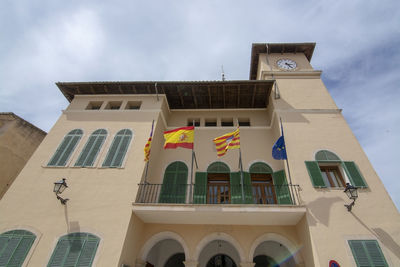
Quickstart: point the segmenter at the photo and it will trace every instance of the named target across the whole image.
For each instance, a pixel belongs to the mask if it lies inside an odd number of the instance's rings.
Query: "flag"
[[[272,157],[277,160],[287,159],[286,148],[283,134],[282,136],[280,136],[273,146],[272,151]]]
[[[193,149],[194,135],[194,126],[191,126],[187,127],[183,127],[168,131],[164,131],[164,138],[165,140],[164,149],[174,149],[178,147],[188,148],[189,149]]]
[[[144,161],[146,162],[149,161],[151,145],[153,132],[154,121],[153,119],[152,127],[151,131],[150,136],[144,148],[144,153],[145,157]]]
[[[227,150],[230,149],[236,149],[240,148],[240,139],[239,128],[234,131],[235,132],[228,133],[219,137],[216,138],[212,141],[215,143],[218,157],[221,157],[226,154]]]

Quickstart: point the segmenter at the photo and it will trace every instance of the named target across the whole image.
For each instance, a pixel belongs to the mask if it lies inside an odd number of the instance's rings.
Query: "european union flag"
[[[272,151],[272,155],[274,159],[278,160],[287,159],[286,148],[283,134],[282,136],[280,136],[273,146]]]

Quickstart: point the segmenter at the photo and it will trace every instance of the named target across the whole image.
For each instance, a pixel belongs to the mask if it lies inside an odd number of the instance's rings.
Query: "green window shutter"
[[[35,235],[28,231],[24,230],[13,230],[0,235],[0,266],[21,267],[36,237]]]
[[[186,197],[187,177],[188,173],[188,169],[185,163],[181,162],[172,162],[167,168],[164,174],[163,184],[162,185],[159,200],[160,203],[185,203]]]
[[[75,166],[85,166],[85,162],[87,157],[95,142],[97,137],[93,135],[91,135],[80,155],[76,163],[75,162]]]
[[[63,266],[64,259],[65,259],[67,254],[69,250],[70,244],[69,240],[63,239],[65,240],[59,240],[49,262],[48,267],[58,267]]]
[[[18,246],[14,252],[7,266],[21,266],[23,263],[35,239],[35,236],[24,236],[20,241]]]
[[[356,165],[353,161],[345,161],[347,162],[343,162],[345,166],[345,170],[346,170],[352,185],[356,187],[367,187],[367,185],[364,179],[358,169]]]
[[[65,150],[58,163],[57,166],[65,166],[72,153],[81,137],[82,136],[73,136],[70,143],[69,143],[65,149]]]
[[[244,184],[245,202],[243,203],[249,204],[253,204],[254,202],[253,198],[252,185],[250,173],[246,172],[243,172],[244,178]]]
[[[211,164],[210,164],[208,168],[207,167],[207,172],[210,173],[230,173],[230,171],[229,166],[222,162],[215,162]]]
[[[57,149],[51,160],[49,161],[48,166],[65,166],[65,165],[72,153],[77,144],[81,138],[83,134],[83,131],[79,129],[75,129],[75,130],[70,131],[64,138],[62,142]]]
[[[97,136],[96,141],[95,141],[93,146],[86,159],[84,166],[93,166],[95,160],[106,138],[106,136]]]
[[[103,167],[121,167],[124,158],[128,148],[130,142],[132,137],[132,133],[129,129],[124,129],[119,131],[115,137],[107,155],[107,156],[103,164]]]
[[[194,193],[193,202],[196,204],[206,204],[207,192],[207,172],[196,172],[195,176],[195,180]]]
[[[371,266],[378,266],[387,267],[388,265],[380,248],[376,240],[349,240],[348,242],[352,252],[354,258],[358,267]]]
[[[99,238],[93,235],[85,233],[73,233],[60,238],[49,262],[47,267],[77,267],[75,266],[84,267],[90,267],[92,263],[97,250],[98,244],[100,240]]]
[[[375,240],[365,240],[364,243],[364,245],[373,264],[373,266],[388,266],[388,265],[381,250],[377,241]]]
[[[72,136],[67,135],[64,139],[62,143],[60,144],[52,158],[48,164],[48,166],[59,166],[58,164],[59,160],[64,152],[66,148],[70,143],[72,139]]]
[[[306,166],[310,177],[313,185],[315,187],[326,187],[326,185],[323,179],[322,174],[319,167],[318,162],[314,161],[305,161]]]
[[[231,197],[231,204],[239,204],[243,202],[242,200],[241,183],[241,173],[239,172],[231,172],[230,175],[230,183],[231,193],[230,191]]]
[[[89,240],[87,241],[86,241],[85,245],[79,258],[78,262],[76,266],[78,267],[82,267],[91,266],[99,243],[99,240]]]
[[[286,178],[284,170],[283,170],[278,171],[273,173],[273,178],[277,200],[278,204],[292,204],[289,187]]]
[[[249,171],[251,173],[273,173],[273,171],[271,167],[265,163],[261,162],[258,162],[254,163],[250,166]]]

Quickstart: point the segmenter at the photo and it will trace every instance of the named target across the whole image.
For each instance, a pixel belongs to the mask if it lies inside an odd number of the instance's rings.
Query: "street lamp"
[[[67,198],[65,199],[60,197],[59,194],[60,194],[68,187],[65,181],[67,180],[65,178],[61,178],[63,179],[54,183],[54,187],[53,191],[56,195],[57,199],[60,200],[61,204],[65,205],[66,203],[69,199]]]
[[[351,204],[347,205],[346,204],[344,205],[350,213],[350,210],[351,212],[353,206],[355,205],[355,201],[358,197],[358,195],[357,188],[353,186],[348,183],[346,183],[346,187],[344,191],[349,198],[350,199],[354,201]]]

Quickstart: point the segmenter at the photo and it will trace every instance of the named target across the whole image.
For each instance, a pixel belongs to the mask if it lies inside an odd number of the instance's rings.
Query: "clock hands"
[[[293,66],[293,65],[286,62],[285,61],[285,65],[289,66],[291,69]]]

